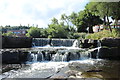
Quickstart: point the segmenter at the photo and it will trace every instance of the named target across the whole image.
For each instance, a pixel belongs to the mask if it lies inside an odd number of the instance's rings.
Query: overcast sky
[[[2,26],[9,25],[14,26],[22,24],[22,25],[26,25],[30,24],[32,26],[33,24],[36,25],[38,24],[39,27],[43,27],[43,28],[47,27],[47,25],[51,23],[51,19],[54,17],[58,19],[60,18],[61,14],[65,13],[66,14],[68,15],[74,11],[75,12],[79,12],[79,11],[84,9],[85,6],[88,2],[88,0],[0,0],[0,25],[4,25]]]

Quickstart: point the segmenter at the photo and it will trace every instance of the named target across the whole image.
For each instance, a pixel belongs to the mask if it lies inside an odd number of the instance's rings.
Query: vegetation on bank
[[[11,32],[6,32],[8,33],[4,33],[1,35],[6,36],[17,36],[15,34]]]
[[[91,34],[87,34],[85,38],[88,39],[92,39],[96,40],[101,39],[107,37],[114,37],[112,38],[120,37],[120,29],[112,29],[112,32],[108,31],[110,30],[105,30],[95,33]]]

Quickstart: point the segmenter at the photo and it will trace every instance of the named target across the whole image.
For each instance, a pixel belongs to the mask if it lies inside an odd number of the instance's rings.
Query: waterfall
[[[53,58],[53,61],[62,61],[63,59],[63,58],[62,54],[58,53],[56,53]]]
[[[31,53],[31,61],[33,62],[37,62],[37,54],[35,53]]]
[[[35,46],[46,46],[48,43],[49,45],[50,39],[46,38],[33,38],[33,42],[31,42],[35,44]]]
[[[78,47],[78,40],[76,39],[73,43],[72,47]]]
[[[52,56],[51,55],[49,52],[44,52],[44,60],[49,61],[50,61]]]
[[[92,56],[91,51],[89,54],[89,57],[91,60]]]
[[[40,47],[45,46],[49,46],[47,47],[56,46],[60,46],[58,47],[63,46],[68,47],[72,46],[75,39],[55,39],[41,38],[33,38],[33,42],[32,42],[34,46],[42,46]]]
[[[35,43],[32,43],[32,47],[35,47],[36,46]]]
[[[96,55],[96,59],[99,59],[99,51],[100,53],[101,43],[99,39],[97,43],[98,49],[97,47],[98,51]]]
[[[28,61],[31,62],[43,61],[44,60],[43,55],[41,52],[30,52],[28,55]]]
[[[52,39],[51,43],[52,43],[53,46],[60,46],[58,47],[63,46],[68,47],[72,46],[74,39]]]
[[[63,56],[62,61],[67,61],[67,59],[68,53],[66,51]]]
[[[51,60],[56,61],[68,61],[75,60],[79,60],[80,58],[81,57],[79,52],[64,52],[60,53],[62,52],[57,52],[53,57],[53,59]]]
[[[37,57],[37,61],[43,61],[44,59],[43,54],[40,52],[38,52]]]
[[[81,60],[86,59],[90,58],[89,57],[89,53],[87,52],[82,53],[80,55],[81,57],[80,58]]]

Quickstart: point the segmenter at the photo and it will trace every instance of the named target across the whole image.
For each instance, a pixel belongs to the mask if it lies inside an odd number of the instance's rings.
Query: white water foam
[[[26,68],[17,70],[18,71],[12,71],[12,70],[8,72],[2,74],[5,75],[5,77],[10,78],[46,78],[57,73],[57,71],[58,71],[62,68],[68,65],[68,63],[66,62],[42,62],[44,63],[40,62],[36,62],[38,63],[34,63],[30,65],[29,63],[30,66]]]

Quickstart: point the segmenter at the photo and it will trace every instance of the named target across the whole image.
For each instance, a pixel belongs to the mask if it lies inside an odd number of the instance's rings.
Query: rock
[[[68,52],[67,55],[67,61],[74,60],[79,60],[80,58],[80,53],[76,52],[77,53],[72,52]]]
[[[75,77],[78,72],[78,71],[73,70],[70,70],[65,72],[68,76],[74,76]]]
[[[6,72],[13,69],[18,69],[22,67],[22,66],[26,66],[24,64],[20,65],[22,64],[3,64],[2,67],[2,73]]]
[[[101,46],[114,47],[120,47],[120,38],[105,38],[101,39]]]
[[[87,63],[89,64],[85,64],[84,62],[71,62],[73,63],[69,63],[69,65],[68,65],[71,70],[75,70],[81,72],[85,72],[90,70],[95,69],[95,65],[94,67],[93,64],[89,62]]]
[[[23,63],[27,61],[27,57],[29,52],[25,51],[19,51],[19,62],[23,62]]]
[[[91,54],[91,58],[96,59],[96,55],[98,51],[97,49],[93,51],[88,55],[90,56]]]
[[[76,78],[76,76],[69,76],[69,78]]]
[[[13,63],[14,64],[19,62],[19,54],[16,50],[15,52],[11,51],[3,51],[2,54],[2,63]]]
[[[93,48],[97,47],[97,42],[98,44],[97,40],[87,39],[83,39],[85,40],[80,40],[80,47],[83,48]]]
[[[26,62],[28,53],[27,51],[18,50],[12,49],[4,49],[0,52],[3,52],[1,53],[2,57],[2,63],[5,64],[18,64]]]
[[[120,48],[101,48],[99,51],[99,58],[104,59],[118,60],[120,60]]]

